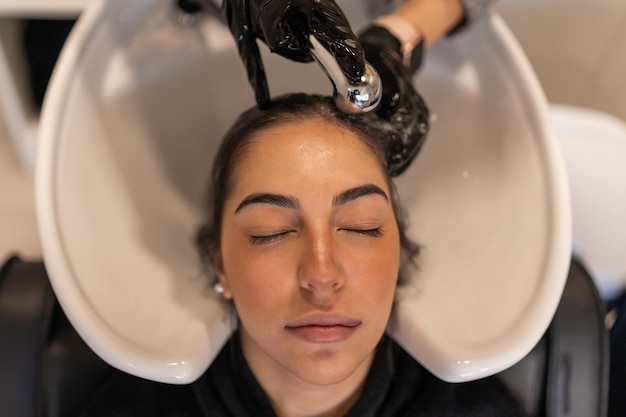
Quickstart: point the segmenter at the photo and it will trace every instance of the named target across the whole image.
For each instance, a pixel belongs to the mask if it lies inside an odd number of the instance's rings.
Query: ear
[[[227,275],[225,271],[221,250],[214,248],[210,248],[209,251],[212,263],[218,279],[219,284],[221,285],[223,289],[222,296],[228,300],[232,300],[232,291],[231,291]]]

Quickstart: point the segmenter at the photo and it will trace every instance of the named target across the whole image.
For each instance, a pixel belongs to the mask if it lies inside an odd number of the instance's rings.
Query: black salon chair
[[[82,340],[70,324],[57,302],[48,280],[44,265],[40,262],[25,262],[14,256],[6,262],[0,271],[0,376],[0,417],[75,417],[86,401],[106,378],[116,371],[93,353]]]
[[[613,310],[616,314],[616,320],[611,329],[610,337],[611,339],[610,353],[611,357],[611,368],[609,382],[609,408],[608,417],[622,417],[626,416],[626,293],[624,293],[621,298],[614,303]]]
[[[118,371],[109,366],[91,351],[73,329],[57,302],[49,283],[43,262],[25,262],[17,257],[11,257],[0,271],[0,417],[75,417],[87,401],[102,383]],[[607,416],[609,369],[609,338],[604,324],[605,308],[588,273],[579,262],[573,260],[561,303],[549,329],[531,353],[516,365],[499,375],[518,398],[531,417],[603,417]],[[615,363],[620,366],[611,373],[612,387],[621,387],[612,390],[610,417],[626,417],[626,397],[619,391],[626,387],[626,368],[624,354]],[[626,351],[626,302],[613,330],[613,354]]]

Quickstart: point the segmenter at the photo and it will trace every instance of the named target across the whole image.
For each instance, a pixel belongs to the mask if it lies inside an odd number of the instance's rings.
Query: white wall
[[[626,120],[626,1],[622,0],[500,0],[496,5],[496,10],[501,14],[520,42],[534,66],[550,101],[560,103],[592,108],[612,114]]]

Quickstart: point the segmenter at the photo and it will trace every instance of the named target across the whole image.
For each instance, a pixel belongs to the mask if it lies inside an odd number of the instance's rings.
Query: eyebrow
[[[244,198],[235,210],[235,215],[246,207],[255,204],[267,204],[290,209],[300,209],[301,207],[299,200],[292,196],[287,196],[279,194],[267,193],[254,193]],[[352,201],[365,196],[374,194],[383,197],[388,202],[389,198],[385,192],[379,187],[373,184],[367,184],[349,189],[337,195],[333,198],[332,205],[334,207],[346,204]]]
[[[373,184],[366,184],[345,191],[334,197],[333,200],[332,205],[336,207],[357,199],[361,197],[374,194],[382,196],[388,203],[389,199],[387,195],[380,187]]]
[[[295,209],[300,209],[300,203],[295,197],[269,193],[255,193],[244,198],[235,210],[235,215],[242,209],[253,204],[269,204],[284,208]]]

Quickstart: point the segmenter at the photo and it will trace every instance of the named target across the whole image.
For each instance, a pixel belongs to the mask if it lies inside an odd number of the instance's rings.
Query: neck
[[[249,339],[244,331],[241,335],[242,350],[249,367],[268,398],[271,405],[278,417],[340,417],[345,415],[359,399],[375,354],[373,351],[351,374],[341,381],[330,384],[317,384],[306,381],[283,367],[267,356],[261,358],[259,350],[250,347],[250,343],[255,343]]]
[[[350,392],[334,386],[315,390],[307,389],[295,389],[281,388],[282,391],[278,390],[268,393],[272,406],[276,413],[277,417],[340,417],[345,415],[357,401],[362,391],[362,382],[358,387]]]

